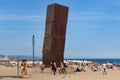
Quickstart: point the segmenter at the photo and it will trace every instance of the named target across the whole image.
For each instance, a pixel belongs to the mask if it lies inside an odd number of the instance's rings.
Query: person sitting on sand
[[[43,63],[41,66],[41,73],[43,73],[45,68],[45,65]]]
[[[98,67],[96,63],[95,65],[92,65],[92,70],[93,72],[98,71]]]
[[[81,71],[86,72],[85,67],[86,67],[85,63],[81,63],[81,68],[82,66]]]
[[[81,72],[80,67],[77,67],[75,71],[76,72],[80,72],[80,70]]]

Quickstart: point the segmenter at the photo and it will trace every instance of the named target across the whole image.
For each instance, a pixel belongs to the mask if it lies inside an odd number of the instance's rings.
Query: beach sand
[[[118,80],[120,79],[120,75],[118,74],[120,74],[120,70],[117,70],[107,69],[107,75],[103,75],[102,72],[103,71],[93,72],[92,71],[82,72],[70,73],[64,76],[64,75],[56,73],[58,74],[54,75],[53,74],[53,73],[45,71],[44,73],[39,72],[41,71],[36,71],[32,69],[28,69],[28,76],[26,76],[22,78],[18,78],[17,75],[17,68],[15,67],[0,67],[0,80]]]

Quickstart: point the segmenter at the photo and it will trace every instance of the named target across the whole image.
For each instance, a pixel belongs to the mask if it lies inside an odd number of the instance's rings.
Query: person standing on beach
[[[26,60],[22,60],[21,67],[20,66],[21,70],[21,75],[24,76],[22,75],[27,75],[27,67]]]
[[[22,59],[21,68],[20,66],[21,70],[21,74],[23,77],[24,71],[24,64]]]
[[[24,60],[24,72],[26,76],[27,74],[27,67],[26,60]]]
[[[103,69],[103,75],[106,75],[107,74],[106,69],[106,64],[105,63],[102,65]]]
[[[54,75],[56,75],[57,67],[56,68],[56,63],[55,62],[51,64],[51,68],[54,73]]]

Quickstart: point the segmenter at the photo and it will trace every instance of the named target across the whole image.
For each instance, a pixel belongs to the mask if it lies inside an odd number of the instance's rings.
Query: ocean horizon
[[[120,65],[120,58],[65,58],[63,59],[67,61],[70,60],[76,60],[85,61],[89,61],[98,63],[102,64],[103,63],[109,62],[115,64]],[[18,55],[11,55],[13,56],[9,55],[10,56],[6,56],[13,59],[21,59],[19,60],[23,59],[32,60],[33,59],[32,56]],[[35,61],[42,61],[42,58],[40,57],[36,57],[35,55]],[[5,55],[0,55],[0,59],[1,58],[5,57]]]

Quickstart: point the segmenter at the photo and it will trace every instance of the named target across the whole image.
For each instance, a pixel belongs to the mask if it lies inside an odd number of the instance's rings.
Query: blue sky
[[[119,28],[120,22],[120,1],[118,0],[0,0],[0,54],[7,55],[28,55],[32,56],[32,44],[31,39],[32,41],[32,36],[35,35],[35,56],[41,57],[42,55],[42,50],[44,35],[45,27],[46,13],[47,5],[54,3],[56,3],[64,5],[69,7],[69,12],[67,28],[66,37],[65,54],[65,58],[120,58],[120,26]]]

